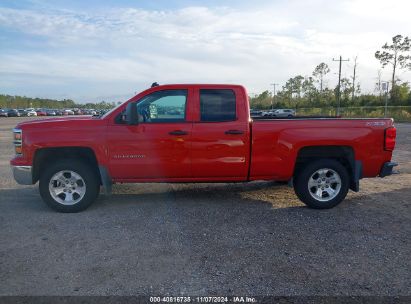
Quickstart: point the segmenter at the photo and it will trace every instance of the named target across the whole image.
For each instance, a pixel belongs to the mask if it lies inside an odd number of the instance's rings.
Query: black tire
[[[294,177],[294,190],[299,199],[310,208],[319,209],[328,209],[336,206],[346,197],[349,187],[349,176],[346,168],[338,161],[331,159],[319,159],[305,165],[302,169],[298,171]],[[309,183],[311,176],[319,170],[324,168],[330,169],[337,173],[341,181],[339,191],[333,198],[326,201],[322,201],[315,198],[315,187],[309,189]],[[325,191],[322,191],[323,194],[328,195]],[[334,184],[327,187],[333,187],[336,185]],[[326,197],[322,199],[328,199]]]
[[[96,199],[99,193],[100,185],[99,177],[94,169],[86,163],[82,161],[74,159],[60,159],[47,166],[47,167],[40,177],[39,188],[41,197],[47,205],[58,212],[69,213],[73,213],[82,211],[89,207]],[[84,180],[85,188],[85,194],[79,201],[69,205],[64,205],[53,198],[49,190],[49,183],[54,175],[61,171],[67,171],[71,171],[79,175]],[[77,198],[78,200],[81,196],[79,194]],[[65,194],[62,193],[64,198]]]

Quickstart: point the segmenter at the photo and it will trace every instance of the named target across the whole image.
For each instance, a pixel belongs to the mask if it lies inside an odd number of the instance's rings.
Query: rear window
[[[236,120],[236,102],[235,95],[233,91],[228,89],[200,89],[200,103],[201,121],[208,122],[217,122],[232,121]]]

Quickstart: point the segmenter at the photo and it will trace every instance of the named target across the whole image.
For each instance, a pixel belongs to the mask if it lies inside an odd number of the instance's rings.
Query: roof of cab
[[[159,84],[153,87],[235,87],[244,88],[244,86],[237,84],[227,84],[199,83],[183,83],[179,84]]]

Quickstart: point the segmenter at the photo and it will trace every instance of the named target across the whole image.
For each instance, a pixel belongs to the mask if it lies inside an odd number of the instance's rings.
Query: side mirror
[[[133,102],[129,102],[126,108],[125,117],[125,121],[127,125],[137,125],[138,123],[138,122],[137,103]]]

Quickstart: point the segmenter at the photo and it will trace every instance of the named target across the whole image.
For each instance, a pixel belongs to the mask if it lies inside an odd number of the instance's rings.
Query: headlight
[[[13,129],[13,135],[15,150],[16,155],[22,155],[22,130],[20,129]]]

